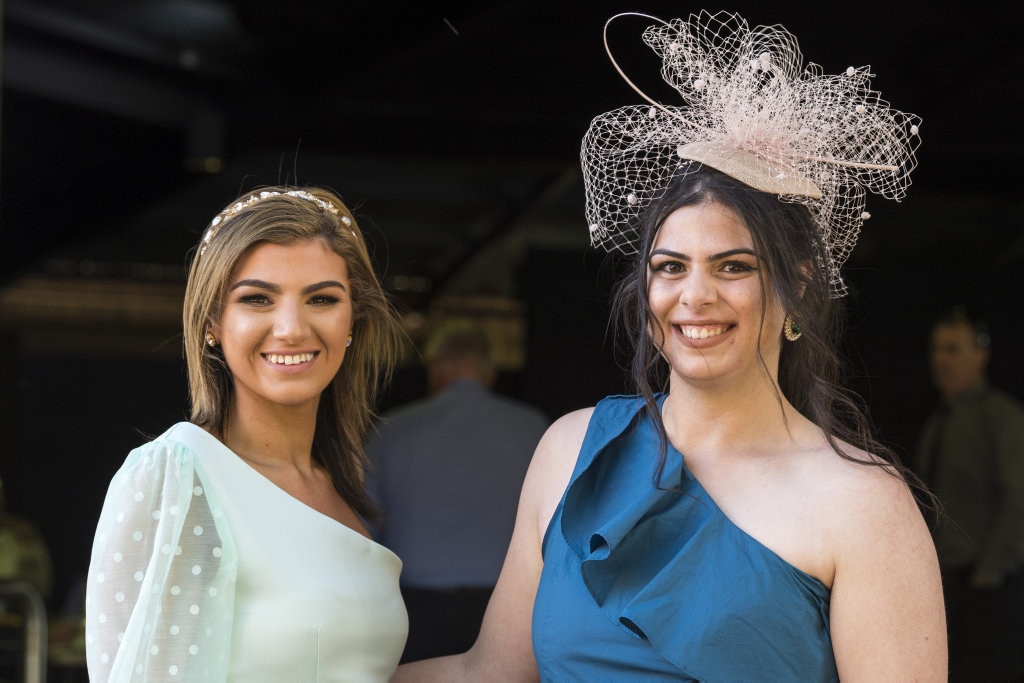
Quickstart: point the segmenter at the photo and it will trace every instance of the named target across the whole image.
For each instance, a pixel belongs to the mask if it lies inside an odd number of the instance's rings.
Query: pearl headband
[[[202,240],[199,253],[201,257],[204,254],[211,240],[222,226],[243,210],[261,201],[271,197],[285,195],[299,198],[314,203],[323,210],[339,216],[342,223],[351,229],[352,221],[347,215],[342,214],[336,206],[330,202],[321,199],[304,190],[293,190],[284,192],[274,191],[265,191],[250,195],[247,199],[235,203],[222,211],[213,219]]]

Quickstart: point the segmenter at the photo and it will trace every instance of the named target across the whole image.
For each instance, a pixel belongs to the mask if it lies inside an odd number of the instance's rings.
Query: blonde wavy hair
[[[364,238],[351,212],[336,194],[319,187],[279,187],[241,195],[212,220],[191,262],[185,295],[183,313],[184,352],[187,364],[191,406],[190,421],[222,436],[228,417],[228,407],[234,390],[232,374],[220,349],[209,346],[204,339],[209,326],[218,322],[235,263],[253,246],[262,243],[285,245],[304,240],[322,239],[346,262],[352,294],[354,340],[338,373],[320,396],[312,453],[313,459],[328,471],[339,494],[364,518],[373,519],[375,512],[362,484],[366,461],[363,445],[379,390],[390,377],[404,345],[404,335],[391,304],[374,271]]]

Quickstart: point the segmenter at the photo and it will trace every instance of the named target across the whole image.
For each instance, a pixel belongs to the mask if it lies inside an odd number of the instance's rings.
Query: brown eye
[[[684,265],[677,261],[665,261],[660,263],[654,264],[651,266],[653,271],[670,275],[676,275],[684,272]]]
[[[735,275],[748,273],[757,269],[755,267],[747,263],[740,261],[730,261],[723,264],[722,271],[728,274],[735,274]]]
[[[257,293],[253,294],[249,294],[241,296],[237,299],[240,303],[254,305],[265,305],[270,303],[270,299],[264,294]]]

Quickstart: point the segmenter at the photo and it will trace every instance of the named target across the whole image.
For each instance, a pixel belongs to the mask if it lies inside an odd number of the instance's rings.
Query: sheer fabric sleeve
[[[133,450],[110,484],[97,527],[87,580],[86,609],[86,651],[90,681],[225,681],[231,640],[237,556],[226,521],[193,452],[175,442],[157,441]]]

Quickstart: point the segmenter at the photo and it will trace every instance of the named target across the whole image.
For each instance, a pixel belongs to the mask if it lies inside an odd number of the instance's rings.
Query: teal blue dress
[[[612,396],[597,404],[568,487],[553,517],[543,542],[544,565],[533,613],[532,638],[541,681],[623,681],[690,680],[711,681],[838,681],[829,630],[829,591],[819,580],[792,566],[733,524],[683,465],[683,456],[670,445],[660,487],[654,484],[658,438],[638,396]]]

